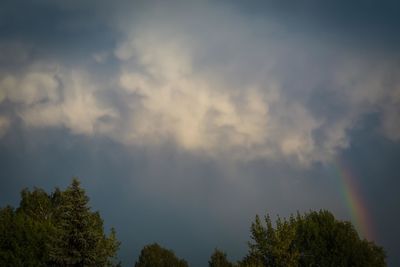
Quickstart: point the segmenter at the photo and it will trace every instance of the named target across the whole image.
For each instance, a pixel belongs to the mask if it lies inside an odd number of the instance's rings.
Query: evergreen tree
[[[21,192],[20,206],[15,210],[10,207],[0,208],[0,266],[108,266],[112,266],[112,260],[119,246],[115,233],[113,229],[108,237],[104,234],[103,222],[98,212],[91,212],[88,203],[88,197],[75,178],[69,188],[63,192],[57,188],[50,196],[41,189],[36,188],[32,191],[25,189]]]
[[[108,266],[112,264],[110,258],[114,256],[118,248],[118,243],[115,237],[115,231],[112,230],[110,237],[106,237],[103,231],[103,222],[98,212],[91,212],[88,204],[89,200],[77,179],[73,179],[72,183],[62,195],[62,203],[59,208],[60,216],[57,228],[58,234],[55,240],[55,244],[50,255],[53,263],[57,265],[66,266]]]

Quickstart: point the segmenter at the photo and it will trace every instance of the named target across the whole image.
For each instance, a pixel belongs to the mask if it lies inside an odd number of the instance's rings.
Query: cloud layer
[[[341,45],[320,40],[309,34],[294,34],[290,28],[274,19],[251,19],[243,17],[232,8],[213,7],[207,4],[199,4],[185,12],[173,11],[166,6],[147,8],[145,14],[132,20],[126,18],[115,20],[113,26],[121,33],[114,46],[105,51],[94,51],[85,63],[73,66],[60,60],[35,60],[29,57],[29,49],[24,45],[16,45],[19,62],[23,61],[26,67],[3,71],[0,76],[0,103],[9,105],[9,110],[1,116],[0,131],[3,136],[16,119],[32,127],[64,127],[74,134],[103,136],[128,145],[156,145],[172,142],[182,149],[215,157],[227,157],[242,160],[265,158],[276,160],[287,160],[306,166],[314,162],[327,162],[351,142],[347,133],[367,114],[378,113],[381,121],[380,131],[391,140],[400,140],[399,114],[400,98],[399,67],[392,60],[370,57],[366,58],[351,47],[344,49]],[[100,66],[113,66],[117,71],[99,73]],[[1,61],[10,61],[7,56]]]

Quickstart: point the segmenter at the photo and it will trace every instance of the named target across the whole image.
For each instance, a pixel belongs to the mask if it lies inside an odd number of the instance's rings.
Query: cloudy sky
[[[361,235],[383,246],[388,253],[389,266],[400,266],[400,211],[399,176],[400,144],[400,6],[396,1],[320,1],[316,0],[216,1],[68,1],[46,0],[26,1],[4,0],[0,6],[0,205],[17,205],[21,188],[37,186],[50,191],[56,186],[66,187],[74,175],[80,178],[91,199],[91,206],[102,214],[107,228],[114,226],[122,243],[119,255],[125,266],[132,266],[142,246],[155,241],[173,250],[193,266],[205,266],[215,246],[225,250],[232,260],[240,259],[246,252],[250,224],[256,214],[287,215],[312,209],[329,209],[339,218],[353,221]]]

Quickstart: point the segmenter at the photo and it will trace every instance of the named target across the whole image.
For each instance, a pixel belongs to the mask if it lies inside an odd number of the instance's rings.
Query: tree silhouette
[[[154,243],[144,247],[141,252],[138,260],[134,266],[137,267],[189,267],[186,261],[177,257],[172,250],[165,249],[158,244]]]

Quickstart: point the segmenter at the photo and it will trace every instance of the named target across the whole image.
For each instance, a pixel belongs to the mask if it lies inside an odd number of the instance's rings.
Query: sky
[[[400,4],[396,1],[320,1],[314,0],[214,1],[115,1],[3,0],[0,5],[0,206],[18,205],[19,193],[24,187],[40,187],[50,191],[57,187],[65,188],[74,176],[79,177],[89,196],[92,209],[100,211],[107,230],[114,226],[121,244],[119,256],[124,266],[132,266],[143,246],[154,241],[173,250],[193,266],[205,266],[215,247],[225,250],[231,260],[241,259],[246,253],[250,225],[256,214],[288,216],[299,211],[328,209],[339,219],[352,221],[361,236],[382,245],[387,252],[389,266],[400,266],[400,198],[399,189],[400,129]]]

